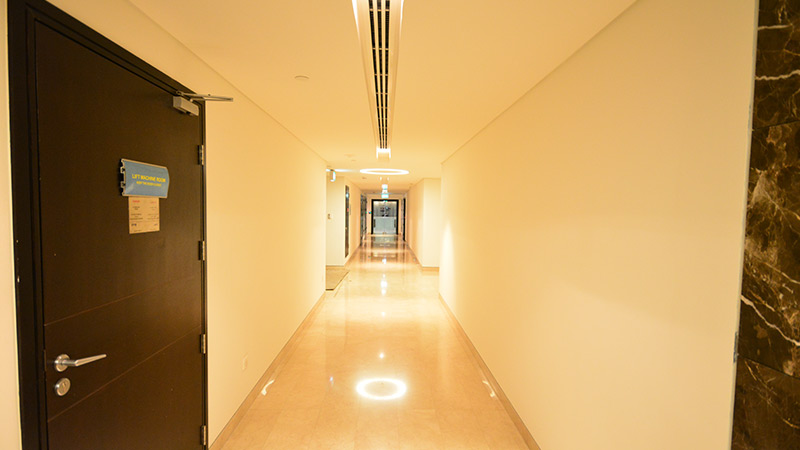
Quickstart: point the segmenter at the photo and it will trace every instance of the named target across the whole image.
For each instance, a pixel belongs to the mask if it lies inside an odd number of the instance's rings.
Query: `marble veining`
[[[739,347],[739,354],[791,376],[800,377],[800,160],[798,153],[800,149],[800,121],[790,124],[755,130],[752,139],[742,287]]]
[[[800,4],[800,0],[760,0],[758,21],[752,134],[739,325],[738,355],[732,437],[732,450],[800,449]]]
[[[800,448],[800,380],[785,375],[745,358],[740,358],[737,365],[736,395],[734,407],[733,450],[794,449]]]
[[[800,0],[763,0],[760,4],[756,59],[756,68],[753,128],[761,128],[800,120]]]

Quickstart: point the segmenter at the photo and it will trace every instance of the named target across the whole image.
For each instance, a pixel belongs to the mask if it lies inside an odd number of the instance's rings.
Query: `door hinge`
[[[736,363],[738,358],[738,347],[739,333],[738,330],[735,334],[734,345],[734,349],[733,362]]]
[[[201,261],[205,261],[207,252],[206,247],[206,243],[203,239],[203,241],[199,241],[199,257]]]
[[[203,425],[201,428],[201,443],[204,447],[208,445],[208,429],[207,425]]]
[[[206,165],[205,164],[205,149],[204,145],[198,145],[198,164],[202,166]]]
[[[200,335],[200,350],[202,354],[207,354],[207,336],[205,333]]]

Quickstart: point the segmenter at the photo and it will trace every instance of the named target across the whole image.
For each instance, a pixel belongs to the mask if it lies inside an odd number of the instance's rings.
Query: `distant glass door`
[[[372,234],[389,234],[396,235],[398,231],[398,200],[372,200]]]

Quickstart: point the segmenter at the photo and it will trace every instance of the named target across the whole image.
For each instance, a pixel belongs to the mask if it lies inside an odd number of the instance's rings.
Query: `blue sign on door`
[[[121,187],[123,196],[141,196],[150,197],[167,198],[169,185],[169,175],[167,167],[140,162],[125,159],[121,159],[121,164],[120,171],[122,175]]]

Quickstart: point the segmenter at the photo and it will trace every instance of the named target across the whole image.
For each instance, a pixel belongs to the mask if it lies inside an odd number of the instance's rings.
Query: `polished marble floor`
[[[353,257],[348,275],[336,290],[328,292],[312,322],[300,336],[296,346],[286,361],[268,382],[224,446],[225,450],[252,449],[523,449],[527,447],[467,348],[461,342],[438,298],[438,273],[421,270],[404,244],[393,237],[376,236],[368,239]]]

